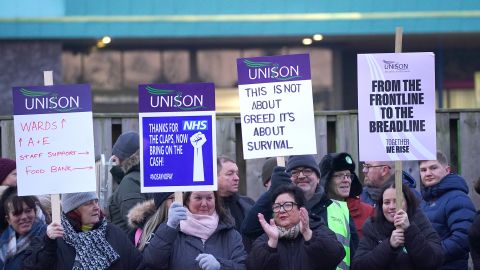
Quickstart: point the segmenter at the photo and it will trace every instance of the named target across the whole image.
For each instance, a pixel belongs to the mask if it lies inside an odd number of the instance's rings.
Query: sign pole
[[[285,167],[285,157],[281,156],[277,156],[277,166],[280,166]]]
[[[396,207],[397,211],[401,208],[403,203],[402,176],[403,165],[401,160],[396,160],[395,163],[395,175],[396,197]],[[395,42],[395,53],[400,53],[402,52],[402,48],[403,28],[401,27],[396,27]]]
[[[60,224],[61,220],[60,219],[60,195],[58,194],[51,194],[51,199],[52,219],[52,223],[56,223]],[[44,71],[44,84],[45,86],[49,86],[53,85],[53,72],[51,71]]]

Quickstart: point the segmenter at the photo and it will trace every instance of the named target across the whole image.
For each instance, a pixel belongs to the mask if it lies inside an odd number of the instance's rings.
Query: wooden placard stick
[[[52,223],[54,222],[60,224],[61,222],[61,217],[60,210],[61,212],[60,205],[60,195],[58,194],[51,194],[51,199],[52,219]],[[45,86],[49,86],[53,85],[53,72],[51,71],[45,71],[43,72],[44,78],[44,84]]]
[[[174,195],[174,201],[183,204],[183,192],[175,192]]]
[[[402,187],[403,179],[402,174],[403,168],[402,161],[398,160],[396,161],[395,162],[395,176],[396,198],[396,207],[397,211],[402,208],[403,200],[403,192]],[[401,27],[396,27],[395,40],[395,53],[400,53],[402,52],[402,48],[403,28]]]
[[[277,166],[280,166],[285,167],[285,158],[282,156],[278,156],[277,159]]]

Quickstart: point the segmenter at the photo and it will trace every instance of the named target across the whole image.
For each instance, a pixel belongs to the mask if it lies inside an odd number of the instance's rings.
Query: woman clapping
[[[305,208],[305,198],[302,190],[298,187],[291,185],[286,186],[281,186],[274,191],[272,195],[274,218],[267,222],[261,213],[258,214],[259,221],[265,233],[254,242],[252,249],[247,259],[247,269],[335,269],[338,264],[345,255],[345,251],[342,245],[338,242],[334,233],[326,227],[324,223],[320,223],[316,228],[310,228],[308,212]]]

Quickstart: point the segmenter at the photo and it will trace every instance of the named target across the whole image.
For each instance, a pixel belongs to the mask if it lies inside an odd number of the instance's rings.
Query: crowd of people
[[[423,160],[418,162],[420,170],[420,188],[410,174],[403,172],[402,205],[398,210],[396,204],[395,163],[390,161],[367,161],[363,163],[363,185],[356,173],[356,163],[349,153],[329,153],[318,162],[313,155],[290,156],[285,167],[277,166],[275,157],[265,160],[261,176],[265,191],[256,201],[239,194],[240,179],[237,164],[233,159],[222,155],[217,158],[218,191],[185,191],[182,202],[175,202],[173,193],[140,193],[140,176],[139,135],[134,132],[126,132],[119,137],[113,147],[111,160],[117,163],[110,172],[117,185],[105,210],[100,208],[97,194],[93,192],[63,194],[61,201],[62,210],[60,222],[51,222],[49,202],[36,196],[17,196],[15,160],[0,158],[0,184],[6,187],[0,198],[0,210],[3,217],[0,228],[0,269],[196,269],[209,270],[234,269],[467,269],[470,254],[475,269],[480,269],[480,218],[469,196],[467,182],[459,175],[452,172],[444,154],[438,152],[436,160]],[[475,189],[480,195],[480,179],[476,182]]]

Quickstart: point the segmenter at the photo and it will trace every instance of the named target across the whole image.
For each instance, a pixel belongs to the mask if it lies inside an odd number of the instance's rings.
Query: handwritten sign
[[[358,63],[358,97],[359,119],[360,160],[364,161],[373,160],[429,160],[436,159],[436,138],[434,53],[388,53],[386,54],[361,54],[357,55]]]
[[[141,192],[209,191],[217,189],[216,168],[215,91],[213,83],[194,83],[192,84],[147,84],[139,86],[139,111],[140,133],[142,137],[140,146],[141,152]]]
[[[242,132],[244,158],[248,159],[265,157],[310,154],[316,154],[316,147],[315,132],[309,54],[292,55],[249,58],[237,59]]]
[[[20,196],[95,191],[96,185],[94,165],[95,163],[93,137],[93,128],[91,107],[91,93],[89,85],[57,85],[49,86],[13,87],[14,121],[18,189]]]

